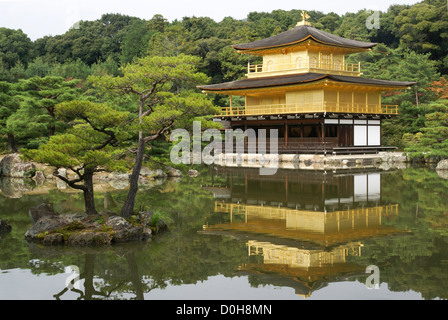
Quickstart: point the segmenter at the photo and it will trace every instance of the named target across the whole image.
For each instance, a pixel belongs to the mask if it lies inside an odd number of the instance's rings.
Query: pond
[[[0,217],[12,226],[11,233],[0,235],[0,300],[74,300],[78,299],[207,300],[249,300],[398,299],[422,300],[448,299],[448,181],[429,168],[412,168],[387,170],[338,170],[332,171],[280,170],[273,176],[260,176],[255,168],[202,168],[199,177],[159,181],[140,189],[136,207],[157,212],[169,222],[169,231],[159,235],[149,242],[96,247],[45,246],[24,241],[24,234],[31,225],[27,209],[42,203],[51,203],[57,212],[77,212],[83,209],[82,195],[71,190],[57,187],[53,184],[36,186],[33,181],[2,179],[0,183]],[[119,210],[127,191],[111,188],[99,190],[95,196],[99,210]]]

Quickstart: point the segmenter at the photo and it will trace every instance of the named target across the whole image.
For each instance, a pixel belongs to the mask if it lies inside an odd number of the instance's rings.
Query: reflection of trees
[[[149,288],[142,283],[142,279],[139,275],[139,271],[134,252],[126,252],[124,255],[126,258],[128,265],[128,273],[127,275],[128,279],[123,279],[111,285],[100,286],[98,291],[95,288],[94,280],[95,276],[94,268],[95,260],[95,254],[85,254],[85,258],[84,271],[77,277],[71,281],[71,286],[67,286],[53,297],[59,300],[68,290],[79,294],[78,300],[91,300],[101,298],[102,299],[110,299],[116,291],[121,291],[123,287],[127,286],[128,282],[132,283],[133,291],[135,294],[135,299],[140,300],[144,300],[144,292],[148,292],[157,286],[156,284]],[[84,280],[84,291],[75,287],[75,281]]]
[[[68,291],[79,294],[78,299],[90,300],[97,299],[127,299],[129,295],[138,300],[144,299],[144,295],[154,289],[162,289],[169,285],[194,284],[216,274],[233,275],[237,268],[247,257],[247,249],[244,244],[225,237],[210,236],[193,233],[182,236],[171,233],[156,241],[144,244],[135,243],[102,248],[69,248],[47,247],[36,247],[32,248],[35,257],[39,256],[41,260],[37,263],[27,266],[36,274],[44,273],[51,274],[64,273],[63,265],[75,265],[80,267],[79,279],[84,281],[84,286],[79,290],[75,288],[63,288],[54,294],[55,299],[62,299]]]
[[[149,243],[107,247],[97,251],[90,251],[86,248],[52,247],[42,247],[32,244],[26,244],[23,236],[29,225],[28,208],[44,202],[51,202],[63,211],[68,211],[72,207],[74,211],[82,207],[82,197],[57,191],[44,195],[25,195],[18,199],[6,198],[0,195],[0,217],[14,226],[12,232],[0,240],[0,269],[4,270],[16,268],[30,269],[34,274],[64,274],[64,266],[75,265],[80,267],[85,287],[78,294],[80,299],[110,299],[130,296],[134,299],[143,299],[145,294],[155,289],[162,289],[169,285],[193,284],[218,274],[232,276],[241,264],[248,262],[247,249],[244,241],[225,236],[197,233],[205,223],[220,223],[218,216],[211,214],[214,210],[214,200],[211,194],[199,186],[211,184],[211,176],[203,171],[200,176],[194,179],[186,177],[179,183],[168,181],[159,186],[140,192],[138,196],[138,207],[162,213],[170,220],[170,230]],[[400,230],[411,230],[412,236],[375,238],[363,241],[362,255],[347,258],[352,262],[365,266],[373,264],[379,266],[381,273],[380,281],[388,284],[389,289],[396,291],[414,290],[421,293],[426,300],[437,297],[448,299],[448,278],[447,269],[448,253],[447,220],[446,209],[448,205],[448,180],[441,179],[434,171],[422,169],[409,169],[382,175],[382,199],[386,202],[399,204],[399,215],[383,219],[382,223]],[[110,210],[121,205],[123,192],[117,191],[98,197],[99,207],[105,200]],[[270,273],[269,277],[251,276],[251,284],[255,286],[267,284],[282,285],[284,279]],[[227,183],[228,176],[215,175],[214,180],[216,185]],[[59,292],[55,292],[55,298],[63,298],[68,292],[63,290],[64,282]],[[360,277],[359,281],[364,282],[366,278]]]
[[[170,181],[139,194],[139,204],[146,209],[161,212],[171,221],[169,232],[161,235],[151,242],[145,244],[133,243],[102,248],[76,248],[61,246],[46,247],[33,244],[24,245],[23,235],[29,226],[28,208],[44,202],[54,202],[66,210],[71,202],[76,209],[78,201],[82,206],[82,197],[56,192],[43,196],[24,195],[21,199],[10,199],[6,202],[0,201],[0,213],[8,212],[6,221],[21,219],[19,228],[15,223],[14,234],[4,241],[0,241],[1,269],[20,268],[30,269],[34,274],[57,274],[64,273],[64,266],[75,265],[80,267],[80,276],[84,283],[84,289],[78,293],[80,299],[106,299],[132,293],[135,299],[142,299],[146,293],[156,288],[164,288],[169,284],[177,285],[205,280],[210,276],[219,274],[232,275],[242,261],[247,258],[245,245],[230,238],[197,234],[213,209],[214,202],[211,195],[200,188],[201,179],[189,179],[184,183],[175,183]],[[113,210],[114,202],[119,207],[122,195],[120,192],[106,194],[108,208]],[[61,288],[60,292],[55,293],[55,298],[61,298],[71,289]],[[17,244],[11,247],[11,243]]]
[[[447,272],[448,250],[448,235],[446,227],[441,227],[448,225],[447,207],[448,181],[440,178],[433,170],[415,168],[396,172],[391,175],[386,176],[383,185],[385,189],[384,195],[399,203],[400,211],[395,220],[384,222],[398,228],[410,230],[413,236],[388,239],[377,239],[366,242],[363,251],[363,256],[359,259],[367,259],[366,264],[374,264],[379,266],[381,270],[381,281],[388,283],[389,289],[396,291],[414,290],[421,293],[425,299],[441,298],[448,299],[448,276]]]

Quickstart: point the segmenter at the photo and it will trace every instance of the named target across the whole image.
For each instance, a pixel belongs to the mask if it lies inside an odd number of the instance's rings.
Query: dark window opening
[[[289,126],[288,129],[289,127],[288,137],[293,138],[300,138],[301,136],[301,127],[299,126]]]
[[[334,138],[338,137],[337,136],[338,130],[337,128],[339,127],[336,125],[326,125],[325,128],[325,137]]]
[[[304,125],[303,128],[303,137],[306,138],[315,138],[319,137],[319,133],[318,132],[319,126],[315,125]]]

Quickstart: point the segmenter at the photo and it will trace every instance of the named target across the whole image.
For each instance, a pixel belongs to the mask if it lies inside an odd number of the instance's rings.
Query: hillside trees
[[[25,33],[20,29],[16,30],[5,28],[0,28],[0,59],[4,65],[5,69],[9,69],[16,65],[19,61],[25,65],[28,63],[32,56],[33,43]]]
[[[59,130],[64,130],[64,124],[56,118],[55,107],[61,102],[74,100],[80,93],[81,89],[78,86],[80,80],[71,80],[67,81],[63,78],[59,77],[48,76],[46,77],[35,77],[20,81],[16,86],[18,88],[16,99],[20,100],[20,105],[13,114],[9,116],[6,122],[6,126],[9,133],[12,134],[23,143],[28,143],[33,140],[38,144],[47,138],[52,136]]]
[[[400,40],[400,47],[407,48],[420,53],[430,54],[432,60],[436,61],[440,70],[445,73],[448,71],[448,15],[447,2],[442,0],[425,0],[399,12],[394,21],[394,30],[397,36]]]
[[[438,160],[448,158],[448,101],[445,99],[440,99],[430,103],[427,107],[428,112],[425,116],[425,126],[422,126],[419,132],[412,136],[408,136],[409,140],[407,146],[406,151],[410,152],[410,156],[413,158],[421,158],[434,160]]]
[[[7,143],[7,150],[10,152],[17,152],[16,139],[12,130],[7,127],[7,122],[10,116],[14,114],[18,109],[20,105],[19,100],[17,97],[17,85],[2,81],[0,84],[0,137],[5,135]]]

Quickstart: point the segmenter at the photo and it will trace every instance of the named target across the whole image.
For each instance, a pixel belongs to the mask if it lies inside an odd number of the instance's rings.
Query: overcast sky
[[[296,9],[321,11],[325,13],[335,12],[341,15],[348,12],[356,12],[363,9],[386,11],[391,4],[414,4],[421,1],[409,0],[350,0],[346,1],[316,0],[312,1],[294,0],[225,0],[219,1],[211,0],[69,0],[0,0],[0,27],[5,27],[13,29],[21,29],[33,40],[48,35],[64,34],[78,20],[95,20],[100,18],[103,13],[119,13],[148,20],[156,14],[161,14],[170,21],[194,16],[198,17],[203,16],[209,17],[218,22],[225,17],[230,16],[236,19],[244,19],[250,11],[269,12],[277,9],[288,10]]]

